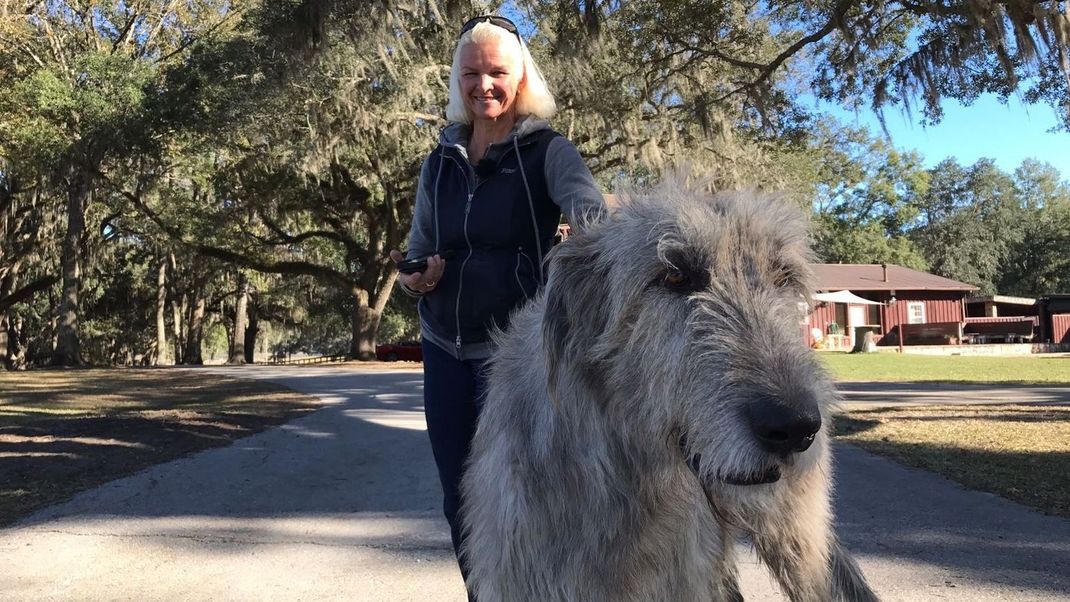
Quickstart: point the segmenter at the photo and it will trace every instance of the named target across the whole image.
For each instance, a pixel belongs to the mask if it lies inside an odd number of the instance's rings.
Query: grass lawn
[[[838,439],[889,457],[901,463],[938,473],[969,488],[991,492],[1051,514],[1070,518],[1070,406],[1002,405],[998,406],[937,406],[854,410],[836,419],[835,429]]]
[[[207,448],[219,446],[289,420],[318,406],[315,399],[270,383],[225,378],[195,371],[160,369],[91,369],[83,370],[43,370],[0,373],[0,525],[6,525],[41,508],[70,498],[73,494],[142,469]]]
[[[925,381],[1035,384],[1070,384],[1070,355],[998,356],[939,356],[886,353],[855,353],[819,352],[818,356],[837,381],[849,381],[921,382]]]

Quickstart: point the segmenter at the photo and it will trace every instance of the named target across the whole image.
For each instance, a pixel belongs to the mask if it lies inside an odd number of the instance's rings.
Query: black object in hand
[[[398,263],[397,267],[400,273],[409,274],[426,271],[427,265],[427,258],[420,259],[404,260]]]
[[[400,273],[409,274],[426,271],[427,266],[427,258],[404,260],[398,263],[397,267]],[[443,259],[449,259],[453,254],[449,251],[444,251],[437,254]]]

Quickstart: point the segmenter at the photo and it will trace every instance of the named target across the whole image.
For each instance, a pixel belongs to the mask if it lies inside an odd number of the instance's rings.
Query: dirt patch
[[[73,494],[157,464],[209,448],[217,447],[288,421],[320,407],[316,399],[270,383],[226,378],[189,370],[114,370],[46,370],[16,373],[0,372],[0,525],[9,524],[43,507],[69,499]]]

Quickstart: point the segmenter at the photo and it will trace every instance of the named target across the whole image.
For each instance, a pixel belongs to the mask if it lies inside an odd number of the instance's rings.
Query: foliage
[[[929,175],[921,168],[921,157],[914,153],[900,153],[883,140],[874,138],[864,131],[839,127],[833,122],[827,122],[818,129],[808,150],[815,172],[812,177],[814,199],[814,237],[815,249],[822,260],[831,263],[888,263],[924,270],[928,268],[928,263],[912,240],[906,236],[906,229],[916,218],[917,208],[911,199],[929,188]]]
[[[930,171],[930,187],[917,198],[919,218],[917,227],[912,230],[911,235],[928,259],[933,273],[979,286],[982,294],[994,294],[1000,270],[1014,248],[1023,243],[1023,216],[1012,178],[997,168],[991,160],[983,159],[967,169],[950,159],[941,162]]]
[[[501,11],[514,17],[559,101],[554,126],[575,142],[604,186],[646,184],[680,165],[709,175],[712,187],[775,190],[813,211],[815,245],[823,261],[894,263],[936,272],[995,291],[1032,295],[1070,287],[1070,269],[1063,251],[1070,239],[1070,201],[1061,175],[1038,163],[1025,163],[1012,177],[986,161],[966,168],[949,161],[926,171],[920,157],[811,113],[797,102],[803,92],[848,106],[923,106],[926,120],[938,120],[940,97],[969,101],[984,91],[1067,107],[1067,20],[1056,1],[988,0],[745,4],[691,0],[384,0],[190,0],[0,3],[0,229],[0,353],[7,364],[42,363],[81,338],[81,359],[90,363],[191,362],[235,348],[241,279],[249,281],[248,314],[251,347],[370,357],[376,338],[413,339],[418,331],[413,301],[393,294],[395,274],[386,252],[405,245],[419,168],[444,122],[448,70],[458,26],[473,14]]]
[[[998,280],[998,290],[1003,293],[1030,297],[1059,292],[1070,292],[1070,235],[1070,186],[1052,166],[1028,159],[1014,172],[1015,186],[1021,205],[1022,241],[1009,252]]]

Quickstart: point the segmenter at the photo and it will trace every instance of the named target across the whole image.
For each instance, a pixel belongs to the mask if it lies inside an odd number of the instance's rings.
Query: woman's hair
[[[460,83],[462,49],[469,43],[495,43],[505,53],[513,56],[521,65],[523,70],[520,86],[515,101],[518,116],[531,115],[545,119],[552,117],[556,110],[556,104],[529,52],[518,36],[501,27],[488,22],[480,22],[460,37],[454,53],[449,83],[449,98],[446,110],[446,116],[449,121],[466,124],[470,124],[472,120],[463,99]]]

